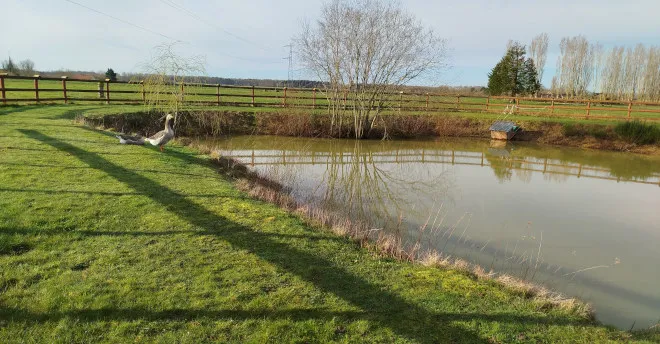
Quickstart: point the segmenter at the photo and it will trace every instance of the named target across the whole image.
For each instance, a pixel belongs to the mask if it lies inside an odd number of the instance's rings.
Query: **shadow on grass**
[[[44,107],[41,105],[8,105],[4,106],[0,106],[0,116],[5,115],[13,114],[28,111]]]
[[[150,198],[189,223],[228,242],[234,247],[246,250],[283,270],[287,271],[312,284],[321,290],[335,295],[362,309],[366,317],[381,326],[387,327],[402,337],[421,342],[456,340],[463,342],[486,342],[474,333],[454,325],[451,321],[460,320],[450,315],[430,312],[424,308],[408,302],[396,294],[382,289],[320,257],[280,242],[265,233],[258,232],[220,216],[189,200],[178,193],[145,177],[113,163],[96,154],[88,152],[65,142],[57,140],[37,131],[20,129],[22,133],[33,139],[47,144],[71,155],[93,168],[103,171],[118,181],[130,186],[137,192]],[[58,317],[57,313],[41,315],[29,313],[21,310],[4,308],[0,313],[5,318]],[[122,309],[110,314],[110,319],[133,319],[137,310]],[[84,321],[93,310],[81,310],[70,314]],[[191,310],[180,310],[180,312],[190,314]]]
[[[115,320],[132,321],[136,320],[159,321],[167,320],[182,321],[190,321],[204,319],[212,320],[225,319],[229,320],[286,319],[297,321],[303,321],[313,319],[330,321],[337,318],[350,319],[361,319],[379,322],[380,315],[368,310],[358,311],[333,312],[316,309],[265,310],[216,310],[210,311],[206,309],[172,309],[161,311],[156,311],[144,308],[110,308],[75,310],[70,311],[43,313],[36,313],[9,307],[0,307],[0,317],[5,318],[10,318],[15,321],[35,322],[52,321],[58,321],[65,318],[74,318],[84,322]],[[487,315],[479,313],[444,313],[428,320],[440,323],[445,319],[453,321],[469,321],[473,320],[506,322],[513,323],[569,325],[573,325],[577,323],[561,319],[550,317],[539,317],[520,315],[510,313]],[[442,328],[430,327],[425,331],[435,330],[442,335],[442,339],[453,339],[449,334],[441,332]],[[425,341],[431,339],[423,337],[424,334],[420,333],[407,338]],[[460,343],[476,339],[474,335],[466,336],[463,332]],[[482,340],[476,342],[488,342]],[[396,331],[396,327],[391,329]]]
[[[37,235],[41,236],[67,234],[74,234],[83,236],[98,237],[106,236],[111,237],[116,236],[139,237],[154,237],[187,234],[204,235],[215,235],[215,232],[182,230],[182,231],[169,230],[165,231],[117,231],[87,230],[75,229],[68,227],[58,227],[43,229],[29,228],[13,226],[0,226],[0,236],[21,235]],[[264,236],[281,239],[301,239],[313,241],[331,241],[348,243],[349,239],[321,233],[300,235],[292,234],[270,233],[263,233]]]

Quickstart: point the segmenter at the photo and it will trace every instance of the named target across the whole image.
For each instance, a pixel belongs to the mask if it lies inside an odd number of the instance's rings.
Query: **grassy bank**
[[[262,107],[249,110],[242,108],[227,108],[220,111],[206,108],[195,108],[184,113],[178,127],[178,132],[188,136],[214,136],[230,134],[246,134],[312,137],[353,137],[353,128],[350,121],[339,131],[330,132],[330,118],[325,112],[319,111],[315,112],[290,110],[268,111]],[[625,126],[627,122],[617,122],[521,116],[509,116],[505,118],[514,121],[524,130],[514,139],[555,145],[630,152],[646,154],[660,154],[660,140],[639,140],[639,134],[629,135],[630,130],[620,131],[616,129]],[[489,128],[493,121],[503,119],[501,115],[450,112],[442,115],[408,114],[393,114],[381,116],[370,133],[371,138],[379,139],[385,136],[400,139],[441,136],[490,138]],[[99,107],[72,107],[72,112],[84,117],[90,125],[104,127],[126,132],[135,131],[145,133],[159,130],[160,123],[156,120],[162,114],[152,113],[140,106],[101,106]],[[658,123],[629,122],[637,123],[646,128],[646,132],[658,132],[660,127]]]
[[[119,145],[111,134],[72,124],[76,112],[65,106],[4,108],[0,115],[0,342],[189,342],[436,342],[445,343],[645,341],[659,340],[652,334],[631,334],[604,327],[571,308],[555,307],[464,272],[423,266],[394,260],[347,239],[306,223],[301,218],[268,203],[252,199],[236,188],[229,176],[220,173],[210,157],[173,144],[162,154],[152,147]]]

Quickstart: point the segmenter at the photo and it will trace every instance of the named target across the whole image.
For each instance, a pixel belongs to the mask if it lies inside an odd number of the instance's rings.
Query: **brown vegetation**
[[[287,110],[288,111],[258,113],[235,111],[209,111],[181,112],[176,126],[177,136],[200,137],[213,137],[232,134],[277,135],[282,136],[350,138],[353,132],[352,121],[348,120],[342,125],[341,130],[330,131],[331,116],[324,114],[311,114],[303,111]],[[630,152],[645,154],[660,154],[659,145],[638,145],[621,140],[614,132],[613,126],[594,124],[564,124],[555,122],[533,121],[521,121],[517,123],[524,129],[513,140],[528,141],[546,144]],[[490,136],[488,129],[493,121],[486,119],[479,119],[454,116],[424,115],[393,115],[379,117],[367,137],[373,139],[391,138],[400,139],[441,136],[486,138]],[[152,113],[133,113],[125,115],[110,115],[97,118],[82,118],[85,123],[124,132],[134,132],[144,135],[160,130],[161,122],[159,118],[163,115]]]

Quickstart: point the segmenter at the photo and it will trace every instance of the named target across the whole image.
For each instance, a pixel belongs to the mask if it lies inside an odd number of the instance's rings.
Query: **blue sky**
[[[226,77],[287,79],[289,49],[285,47],[298,32],[303,19],[315,20],[323,2],[315,0],[265,1],[133,0],[74,0],[78,3],[147,29],[143,30],[99,14],[65,0],[0,0],[0,7],[4,15],[0,23],[0,56],[10,54],[16,60],[31,58],[39,69],[104,70],[110,66],[118,72],[141,72],[140,64],[147,60],[153,47],[169,40],[165,36],[183,41],[179,46],[184,54],[207,56],[207,75]],[[486,85],[488,72],[499,60],[509,39],[519,40],[526,45],[538,33],[547,32],[551,38],[544,82],[548,86],[553,75],[561,38],[580,34],[607,47],[640,43],[660,46],[660,0],[554,0],[550,1],[518,0],[429,1],[415,0],[401,0],[401,5],[447,40],[451,49],[450,68],[435,84],[466,85]],[[302,71],[294,71],[293,78],[307,77]]]

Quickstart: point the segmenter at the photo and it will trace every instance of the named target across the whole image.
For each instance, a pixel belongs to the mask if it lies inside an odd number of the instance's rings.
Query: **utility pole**
[[[292,64],[292,47],[294,47],[290,44],[284,46],[282,46],[286,48],[287,46],[289,49],[289,56],[284,58],[284,59],[288,59],[288,70],[286,86],[287,87],[289,86],[290,78],[291,80]]]

